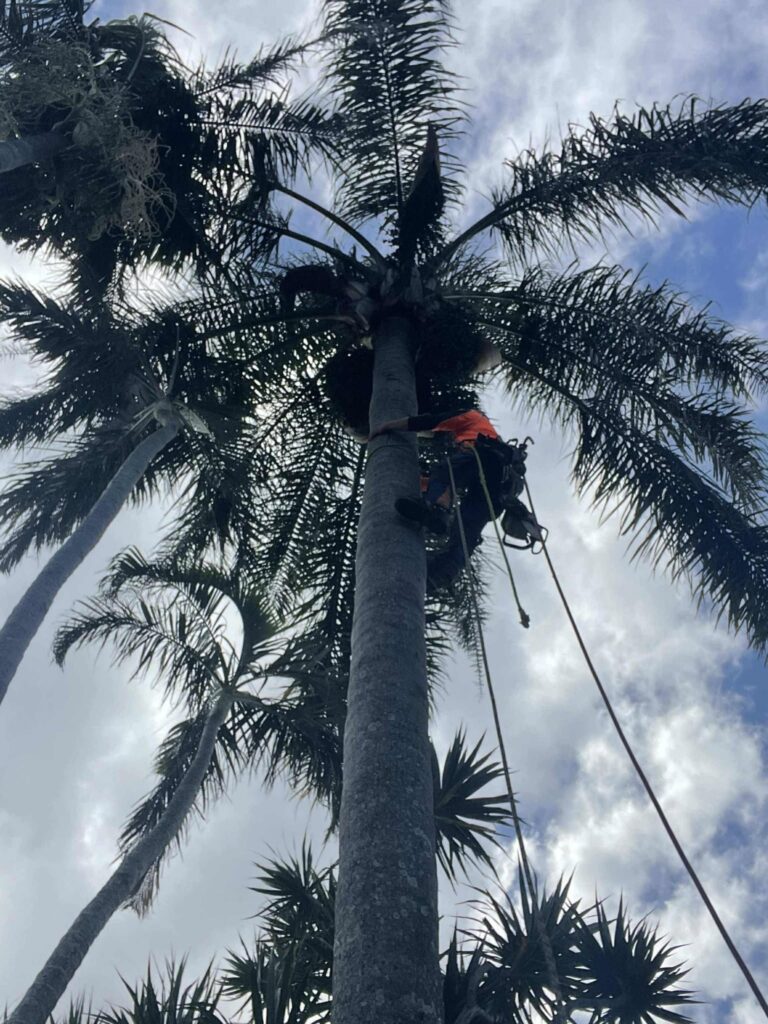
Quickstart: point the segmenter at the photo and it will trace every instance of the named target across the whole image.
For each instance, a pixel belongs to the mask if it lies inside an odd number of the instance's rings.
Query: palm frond
[[[696,311],[667,282],[656,287],[619,268],[599,265],[585,270],[569,270],[559,276],[540,268],[528,269],[518,282],[504,285],[499,279],[464,290],[455,279],[440,285],[448,300],[461,305],[470,319],[475,318],[489,330],[518,336],[520,345],[539,343],[562,355],[563,362],[578,361],[582,371],[593,370],[591,384],[596,387],[606,375],[612,388],[624,383],[628,395],[638,388],[651,390],[658,380],[662,385],[672,378],[677,386],[746,398],[763,395],[768,387],[768,359],[763,342],[740,333],[712,314],[708,307]]]
[[[578,488],[607,513],[620,515],[621,530],[634,538],[634,553],[650,557],[654,565],[668,566],[673,576],[685,575],[700,598],[709,597],[735,630],[743,628],[756,648],[763,649],[768,638],[768,625],[763,618],[768,570],[765,527],[759,513],[765,487],[763,442],[750,423],[746,411],[727,400],[704,394],[683,398],[674,385],[648,398],[642,389],[630,397],[622,388],[595,384],[596,374],[566,355],[537,342],[535,337],[514,350],[515,365],[506,375],[507,385],[518,401],[576,431],[573,474]]]
[[[711,200],[750,207],[764,196],[768,182],[768,163],[765,156],[768,133],[768,106],[765,100],[746,100],[734,106],[704,106],[693,96],[675,107],[655,105],[628,115],[617,109],[608,121],[592,114],[587,129],[573,128],[564,138],[559,151],[540,154],[529,151],[506,163],[512,180],[493,195],[493,210],[447,246],[437,258],[444,259],[485,229],[498,229],[516,260],[524,262],[531,250],[556,251],[565,240],[571,243],[594,236],[607,226],[627,227],[631,215],[653,220],[663,211],[681,212],[679,206],[693,200]]]
[[[344,146],[338,197],[344,214],[358,224],[375,217],[396,238],[399,219],[416,174],[430,125],[444,144],[452,142],[459,130],[463,112],[456,96],[455,78],[443,68],[439,55],[453,44],[449,10],[445,0],[325,0],[325,30],[334,45],[328,56],[327,84],[343,121]],[[443,157],[443,187],[448,198],[455,198],[458,188],[450,158]]]
[[[94,641],[104,647],[109,641],[114,647],[114,660],[119,663],[136,656],[138,674],[151,673],[172,699],[183,701],[192,708],[202,707],[211,691],[227,670],[227,663],[221,650],[204,624],[187,616],[183,610],[169,602],[148,602],[139,596],[132,601],[92,599],[80,603],[80,610],[58,630],[54,640],[53,651],[57,663],[61,664],[70,650]]]
[[[471,750],[467,745],[464,730],[459,730],[446,754],[441,770],[434,748],[432,748],[432,763],[437,851],[438,860],[450,881],[456,882],[459,870],[466,872],[471,863],[492,867],[491,848],[500,846],[494,834],[499,826],[508,825],[511,820],[506,794],[491,796],[477,794],[482,790],[504,778],[499,762],[492,762],[490,754],[480,754],[482,739]]]

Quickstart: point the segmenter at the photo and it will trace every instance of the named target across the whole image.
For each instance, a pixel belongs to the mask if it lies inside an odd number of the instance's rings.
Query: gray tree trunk
[[[8,1024],[45,1024],[92,944],[115,912],[136,892],[145,876],[177,834],[195,801],[214,750],[218,729],[226,718],[234,698],[232,691],[225,691],[219,696],[208,717],[195,756],[159,824],[127,854],[99,892],[81,912],[59,942],[46,963],[8,1020]]]
[[[334,1024],[438,1024],[442,1018],[439,977],[434,808],[428,736],[428,705],[424,629],[425,552],[420,531],[397,514],[392,504],[399,495],[417,497],[419,476],[415,434],[388,434],[371,442],[359,529],[348,714],[344,737],[344,781],[340,821],[340,857],[335,929],[333,1013]],[[371,426],[417,413],[414,371],[414,330],[405,319],[389,318],[376,333]]]
[[[59,590],[95,546],[118,513],[133,489],[157,454],[171,441],[178,431],[178,425],[171,424],[154,431],[134,448],[115,474],[84,520],[49,560],[12,611],[0,632],[0,704],[4,698],[9,685],[30,643],[43,621]]]
[[[67,141],[65,136],[55,133],[48,133],[13,139],[8,139],[0,142],[0,173],[5,173],[26,165],[43,162],[49,159],[66,145]]]

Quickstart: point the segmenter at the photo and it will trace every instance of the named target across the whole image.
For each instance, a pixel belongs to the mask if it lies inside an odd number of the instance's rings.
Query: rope
[[[505,564],[519,615],[521,625],[525,628],[530,628],[530,617],[522,607],[519,597],[507,551],[502,539],[497,520],[497,516],[490,493],[482,461],[476,447],[471,447],[477,463],[479,476],[488,507],[491,519]]]
[[[568,1020],[555,959],[549,937],[540,919],[537,895],[513,789],[510,770],[501,726],[482,625],[476,587],[461,510],[461,504],[456,486],[453,468],[449,457],[446,461],[448,467],[452,495],[456,510],[457,520],[480,646],[485,678],[491,704],[497,741],[502,762],[509,803],[519,850],[525,885],[528,891],[533,921],[540,938],[550,984],[555,994],[555,1013],[553,1017],[553,1024]],[[494,522],[493,510],[486,484],[484,485]],[[514,583],[510,568],[509,574],[514,589]],[[480,471],[482,480],[482,466],[480,462]]]
[[[768,1018],[768,1003],[717,912],[705,888],[688,858],[671,825],[623,730],[606,691],[592,660],[563,590],[549,554],[546,542],[542,541],[542,546],[549,570],[583,656],[618,736],[678,856],[706,907],[711,917],[764,1013]],[[536,514],[529,486],[526,480],[525,486],[532,513]]]

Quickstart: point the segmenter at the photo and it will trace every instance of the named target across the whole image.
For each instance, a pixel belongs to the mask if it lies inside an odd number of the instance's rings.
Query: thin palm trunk
[[[0,173],[5,173],[30,164],[43,162],[51,158],[64,147],[67,141],[65,136],[52,132],[14,139],[8,139],[0,142]]]
[[[122,507],[133,489],[157,454],[174,438],[178,430],[178,424],[171,424],[154,431],[134,448],[122,464],[83,521],[46,564],[14,608],[0,632],[0,704],[4,698],[10,683],[30,643],[46,616],[59,590],[95,546]]]
[[[219,728],[226,718],[234,698],[232,691],[222,691],[206,721],[195,756],[159,824],[129,852],[99,892],[81,912],[62,938],[27,992],[9,1018],[8,1024],[45,1024],[91,946],[112,916],[139,888],[144,878],[177,834],[194,803],[213,754]]]
[[[441,1019],[439,992],[437,894],[433,797],[428,736],[428,706],[424,630],[425,553],[420,531],[397,515],[393,503],[398,496],[418,494],[418,465],[415,436],[403,433],[386,435],[371,443],[359,529],[348,715],[344,735],[344,779],[340,823],[340,857],[334,964],[334,1024],[437,1024]],[[414,330],[405,319],[389,318],[376,333],[371,425],[412,415],[417,411],[414,372]]]

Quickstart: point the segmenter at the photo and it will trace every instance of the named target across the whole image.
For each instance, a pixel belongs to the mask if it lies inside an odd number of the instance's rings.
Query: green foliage
[[[453,44],[448,3],[440,0],[325,0],[325,31],[331,43],[327,65],[327,84],[342,119],[344,138],[337,184],[342,212],[357,224],[375,217],[390,237],[397,241],[400,214],[412,184],[427,137],[427,126],[432,125],[443,144],[455,138],[464,115],[457,98],[455,78],[444,69],[438,54]],[[448,176],[442,185],[450,198],[458,197],[456,178]]]
[[[441,770],[434,748],[432,748],[432,766],[438,859],[449,880],[456,881],[458,869],[466,872],[470,863],[481,866],[494,867],[490,850],[500,845],[495,836],[498,826],[509,825],[512,820],[510,810],[504,806],[509,800],[505,793],[496,796],[478,795],[479,791],[503,779],[504,773],[499,763],[490,760],[491,754],[480,754],[481,740],[471,749],[467,748],[465,732],[460,729],[449,747]]]
[[[678,1011],[693,1003],[691,993],[679,987],[685,972],[670,959],[675,950],[662,943],[646,923],[630,925],[622,903],[613,921],[599,904],[584,911],[568,897],[569,884],[561,880],[551,893],[522,898],[518,907],[509,895],[484,892],[478,901],[475,925],[463,941],[456,931],[442,958],[442,990],[445,1024],[529,1024],[533,1014],[565,1022],[589,1019],[595,1024],[681,1024],[690,1019]],[[267,898],[259,913],[261,931],[254,941],[229,950],[217,975],[210,966],[196,982],[184,983],[184,963],[166,965],[166,978],[158,985],[150,968],[141,986],[126,986],[131,1004],[123,1010],[103,1011],[93,1017],[98,1024],[142,1024],[147,1021],[218,1024],[225,999],[232,1024],[325,1024],[330,1018],[336,880],[333,868],[318,869],[306,842],[297,857],[263,863],[254,892]],[[70,1024],[81,1024],[83,1017],[75,1015]]]
[[[679,205],[691,200],[713,200],[751,207],[765,195],[768,173],[765,155],[768,129],[768,107],[765,100],[746,100],[734,106],[704,106],[693,96],[676,106],[656,105],[627,116],[617,108],[610,120],[591,114],[587,129],[573,127],[563,139],[559,151],[539,154],[531,150],[506,163],[511,181],[493,196],[493,211],[462,237],[470,238],[479,230],[498,228],[514,260],[525,263],[533,252],[555,253],[564,243],[597,235],[607,226],[626,228],[632,215],[653,219],[666,209],[680,214]],[[443,256],[453,250],[450,243]]]

